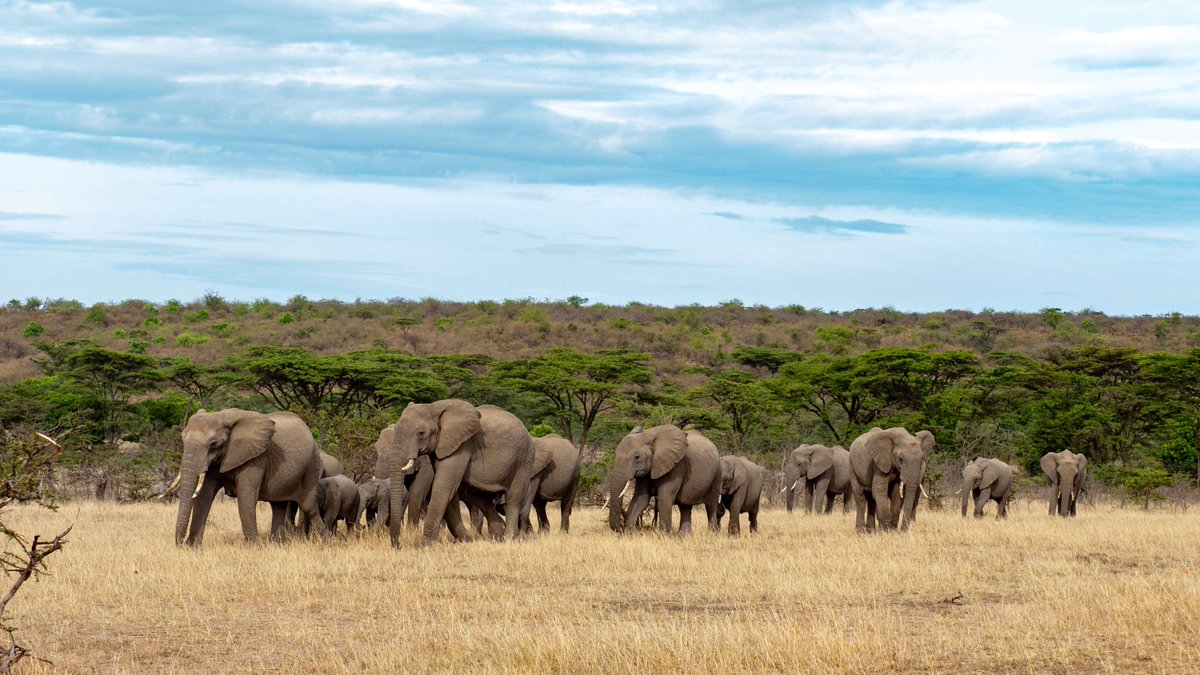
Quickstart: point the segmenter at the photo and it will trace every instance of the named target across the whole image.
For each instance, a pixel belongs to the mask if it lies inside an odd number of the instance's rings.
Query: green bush
[[[30,322],[25,328],[22,335],[27,338],[32,338],[41,336],[45,331],[44,326],[36,322]]]
[[[209,311],[201,309],[194,312],[191,312],[183,315],[184,321],[188,323],[195,323],[209,319]]]
[[[210,326],[210,331],[219,336],[224,337],[228,337],[234,333],[239,329],[236,325],[229,323],[223,322],[221,323],[217,323]]]
[[[150,327],[161,326],[163,321],[156,316],[147,316],[143,323],[145,327]]]
[[[529,431],[530,436],[537,438],[543,437],[556,432],[554,428],[547,424],[537,424],[530,428]]]
[[[176,338],[176,340],[179,345],[186,346],[197,345],[206,343],[210,340],[209,336],[196,334],[187,332],[182,332]]]
[[[88,322],[103,326],[107,326],[107,318],[104,306],[99,304],[90,307],[84,319]]]
[[[294,316],[289,312],[284,312],[277,320],[279,324],[288,324],[292,323],[296,320]]]

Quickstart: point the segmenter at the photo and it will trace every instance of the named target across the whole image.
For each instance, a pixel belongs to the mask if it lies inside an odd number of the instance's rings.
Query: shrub
[[[538,424],[531,427],[529,431],[530,436],[537,438],[543,437],[553,433],[556,433],[554,428],[547,424]]]
[[[143,323],[145,327],[150,327],[161,326],[163,321],[156,316],[147,316]]]
[[[209,311],[201,309],[193,312],[182,315],[186,323],[195,323],[209,319]]]
[[[45,331],[44,326],[36,322],[30,322],[25,328],[22,335],[27,338],[32,338],[41,336]]]
[[[221,323],[217,323],[210,326],[210,331],[219,336],[226,337],[231,335],[239,329],[236,325],[229,323],[223,322]]]
[[[289,324],[295,322],[295,317],[289,312],[285,312],[276,320],[280,324]]]
[[[186,332],[184,332],[179,334],[176,338],[177,343],[182,346],[189,346],[203,344],[210,340],[209,336],[202,335]]]

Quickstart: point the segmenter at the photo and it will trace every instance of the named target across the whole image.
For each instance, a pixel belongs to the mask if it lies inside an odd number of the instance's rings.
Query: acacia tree
[[[1184,453],[1194,454],[1198,490],[1200,490],[1200,348],[1195,348],[1183,354],[1153,354],[1143,357],[1142,365],[1147,383],[1153,386],[1154,412],[1162,419],[1175,419],[1176,437],[1164,444]]]
[[[743,452],[750,436],[764,429],[777,404],[772,392],[754,375],[736,369],[715,374],[705,384],[690,392],[693,398],[713,401],[721,411],[728,424],[730,440],[736,452]]]
[[[584,353],[572,348],[558,348],[538,357],[495,363],[493,367],[493,377],[502,384],[543,397],[551,404],[554,416],[567,436],[580,447],[586,446],[588,435],[598,415],[615,407],[618,400],[640,386],[649,383],[653,374],[647,364],[650,358],[649,354],[624,350],[602,350],[593,354]]]

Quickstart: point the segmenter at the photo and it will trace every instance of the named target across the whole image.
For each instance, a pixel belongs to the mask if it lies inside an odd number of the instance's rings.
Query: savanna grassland
[[[914,528],[903,534],[857,535],[852,514],[817,517],[771,509],[761,515],[762,532],[736,539],[702,530],[689,537],[615,536],[598,509],[576,510],[572,532],[501,543],[442,544],[418,551],[415,532],[406,531],[401,550],[391,550],[384,534],[244,548],[233,502],[215,505],[203,551],[176,548],[171,541],[174,506],[73,501],[55,513],[32,507],[14,507],[10,522],[24,532],[50,532],[74,522],[70,546],[52,562],[52,575],[26,587],[10,607],[23,640],[57,668],[73,671],[166,672],[747,672],[1200,672],[1200,510],[1121,509],[1101,504],[1082,510],[1077,519],[1050,519],[1041,500],[1014,502],[1009,520],[964,521],[953,511],[922,511]],[[259,510],[260,529],[268,520],[265,506]]]

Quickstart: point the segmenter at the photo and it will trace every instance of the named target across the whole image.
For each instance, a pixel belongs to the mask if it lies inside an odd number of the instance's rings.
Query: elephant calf
[[[560,508],[560,528],[564,533],[569,532],[570,521],[581,471],[581,455],[578,449],[568,440],[556,434],[533,439],[535,458],[529,500],[538,518],[539,532],[545,532],[550,528],[546,508],[549,502],[558,501]],[[521,514],[523,531],[533,530],[528,505]]]
[[[722,456],[721,461],[721,472],[722,476],[720,504],[730,517],[728,532],[732,537],[740,534],[740,513],[747,513],[751,533],[758,531],[758,514],[764,477],[762,467],[745,458],[737,456]],[[718,509],[718,528],[722,510]]]
[[[966,518],[969,500],[974,499],[975,504],[974,513],[975,518],[982,517],[984,508],[989,500],[996,501],[998,507],[997,518],[1007,517],[1007,506],[1011,493],[1013,478],[1012,468],[1006,463],[998,459],[977,458],[963,469],[962,516]]]
[[[334,532],[338,521],[345,521],[347,532],[352,532],[355,528],[359,511],[359,494],[358,487],[353,480],[344,475],[338,475],[321,479],[317,485],[317,504],[321,519],[330,532]]]
[[[390,524],[390,481],[379,478],[375,478],[358,486],[359,500],[359,514],[355,520],[356,524],[365,514],[365,526],[370,527],[381,526]]]

